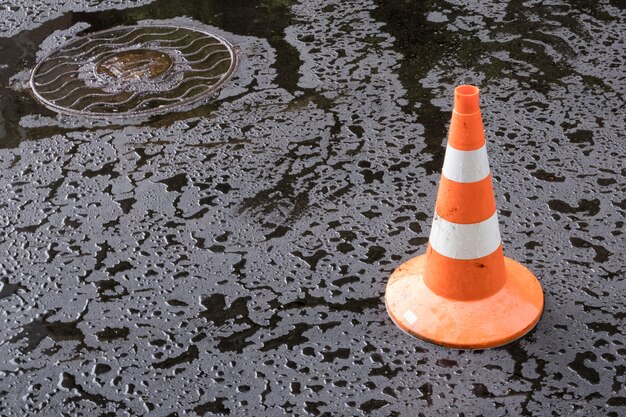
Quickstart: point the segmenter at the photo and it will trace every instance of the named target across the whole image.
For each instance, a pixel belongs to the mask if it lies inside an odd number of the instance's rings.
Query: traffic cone
[[[543,308],[543,294],[541,286],[535,276],[526,268],[512,259],[504,257],[479,105],[479,88],[463,84],[455,89],[454,104],[447,146],[437,198],[433,223],[426,254],[414,258],[398,267],[388,281],[385,298],[387,310],[394,322],[403,330],[414,336],[442,346],[464,349],[475,349],[499,346],[521,337],[533,328],[540,318]]]

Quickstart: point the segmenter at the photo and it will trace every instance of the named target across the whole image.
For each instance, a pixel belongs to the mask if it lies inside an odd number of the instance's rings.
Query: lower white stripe
[[[440,254],[450,258],[464,260],[480,258],[488,255],[492,253],[497,249],[501,242],[497,213],[495,211],[494,214],[486,220],[482,222],[473,224],[459,224],[450,222],[442,218],[435,213],[429,241],[432,248]]]
[[[464,151],[458,150],[448,145],[446,150],[442,172],[445,177],[451,180],[462,183],[468,183],[480,181],[489,175],[490,169],[485,145],[476,150],[470,151]]]

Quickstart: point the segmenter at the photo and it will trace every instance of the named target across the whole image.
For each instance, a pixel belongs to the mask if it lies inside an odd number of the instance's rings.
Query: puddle
[[[246,1],[224,2],[168,0],[117,10],[109,3],[52,7],[28,21],[15,10],[0,42],[5,66],[1,68],[0,197],[0,305],[3,323],[0,335],[2,415],[43,415],[57,409],[72,415],[337,415],[444,415],[468,413],[491,415],[620,415],[624,402],[624,339],[618,325],[623,319],[623,234],[626,203],[622,149],[624,78],[619,45],[624,45],[623,10],[610,2],[594,5],[404,3],[364,0],[341,2]],[[483,85],[483,109],[505,253],[530,267],[545,287],[546,309],[536,329],[520,341],[497,349],[470,352],[447,350],[410,338],[396,328],[387,315],[382,298],[388,276],[398,264],[426,250],[454,84],[466,81]],[[215,101],[166,114],[118,122],[56,115],[27,94],[6,86],[29,79],[27,70],[63,41],[119,26],[154,23],[201,27],[241,47],[241,65]],[[106,76],[135,69],[119,56],[99,67]],[[171,64],[154,53],[143,73],[149,77]]]
[[[27,2],[11,11],[7,11],[6,32],[12,37],[0,38],[0,50],[3,54],[3,65],[0,69],[0,95],[3,104],[0,113],[0,148],[14,148],[22,141],[48,137],[54,134],[106,126],[116,126],[119,122],[108,120],[85,120],[81,118],[56,116],[54,112],[44,109],[25,89],[29,72],[46,53],[76,36],[76,32],[84,30],[81,35],[109,29],[122,25],[129,26],[140,22],[177,24],[213,31],[240,47],[250,47],[241,36],[250,36],[266,40],[277,54],[271,66],[282,75],[277,78],[278,85],[293,92],[300,59],[297,50],[282,37],[275,34],[281,34],[290,22],[289,2],[258,2],[236,1],[227,7],[217,2],[207,2],[178,0],[170,1],[160,0],[152,2],[136,2],[144,6],[123,9],[107,8],[106,2],[98,7],[86,1],[83,6],[73,5],[77,11],[61,13],[67,6],[54,5],[45,13]],[[186,120],[192,117],[208,117],[216,106],[206,104],[192,110],[183,107],[181,112],[146,120],[145,118],[123,120],[123,125],[149,123],[153,126],[167,126],[178,120]],[[34,28],[32,22],[25,19],[26,14],[41,16],[42,23]],[[236,89],[229,89],[230,94],[242,93]],[[247,53],[254,55],[254,48],[247,48]],[[57,16],[61,15],[48,21],[46,16]],[[16,34],[20,27],[26,29]],[[15,92],[16,85],[21,91]]]

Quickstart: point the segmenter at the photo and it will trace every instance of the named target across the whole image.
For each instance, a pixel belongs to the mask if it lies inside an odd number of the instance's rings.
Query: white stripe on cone
[[[492,253],[499,247],[501,240],[497,215],[497,211],[486,220],[475,224],[459,224],[450,222],[442,218],[435,213],[429,241],[432,248],[440,254],[450,258],[461,260],[466,260],[480,258],[488,255]]]
[[[490,169],[485,145],[476,150],[470,151],[464,151],[458,150],[448,145],[446,150],[442,172],[445,177],[456,182],[463,183],[470,183],[482,180],[489,175]]]

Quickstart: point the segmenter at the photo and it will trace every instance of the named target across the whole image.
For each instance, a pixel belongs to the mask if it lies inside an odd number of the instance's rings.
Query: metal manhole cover
[[[198,29],[169,26],[144,26],[118,27],[81,37],[51,52],[32,71],[30,86],[37,99],[54,111],[85,116],[145,115],[165,112],[206,98],[217,91],[232,75],[237,65],[237,58],[233,46],[221,37]]]

